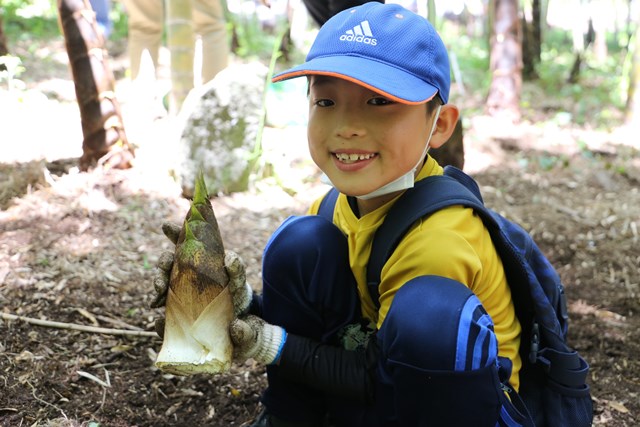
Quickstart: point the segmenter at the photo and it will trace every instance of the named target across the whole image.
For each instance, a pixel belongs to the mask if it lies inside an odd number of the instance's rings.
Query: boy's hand
[[[281,327],[269,324],[259,317],[253,315],[249,315],[244,317],[235,319],[231,322],[229,329],[231,339],[234,345],[234,358],[238,363],[242,363],[251,358],[260,363],[265,364],[272,364],[278,362],[282,348],[286,340],[287,334],[285,330]]]
[[[155,293],[155,297],[149,306],[152,308],[158,308],[166,305],[167,293],[169,288],[170,276],[174,260],[174,251],[166,251],[161,253],[156,265],[156,270],[153,279],[153,284]],[[178,224],[170,222],[166,222],[162,224],[162,230],[166,237],[175,245],[177,242],[181,229]],[[155,319],[154,326],[155,331],[160,338],[164,338],[165,319],[163,316]]]
[[[231,295],[234,308],[234,317],[242,316],[248,314],[253,297],[253,290],[250,285],[246,282],[246,267],[239,255],[232,251],[225,250],[225,267],[229,277],[229,290]]]
[[[169,286],[171,270],[172,270],[174,259],[174,251],[164,251],[160,256],[156,265],[157,268],[153,279],[153,283],[156,296],[150,305],[152,309],[162,307],[166,304],[167,293]],[[166,222],[162,224],[162,230],[166,237],[175,245],[177,242],[181,229],[181,228],[178,224],[170,222]]]

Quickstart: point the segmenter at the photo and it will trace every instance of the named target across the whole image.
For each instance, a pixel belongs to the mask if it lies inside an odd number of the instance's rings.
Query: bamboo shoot
[[[233,306],[228,287],[228,277],[224,264],[224,249],[218,226],[206,188],[202,174],[196,180],[194,197],[177,242],[167,298],[165,330],[163,344],[156,361],[156,366],[163,371],[179,375],[187,375],[201,373],[215,374],[227,371],[231,363],[233,347],[228,332],[228,326],[233,317]]]

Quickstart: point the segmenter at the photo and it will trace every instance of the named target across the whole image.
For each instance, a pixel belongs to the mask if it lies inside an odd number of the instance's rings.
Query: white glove
[[[234,345],[234,358],[237,362],[242,363],[251,358],[260,363],[265,364],[273,364],[278,362],[281,354],[282,349],[286,341],[287,334],[285,330],[281,327],[269,324],[259,317],[253,315],[249,315],[242,318],[238,318],[233,320],[230,325],[230,333],[231,339]]]
[[[234,313],[236,317],[247,313],[253,297],[253,290],[250,285],[246,282],[246,269],[244,263],[238,254],[232,251],[225,250],[225,265],[229,278],[229,290],[232,296],[234,308]],[[156,270],[153,279],[154,290],[156,295],[151,305],[152,308],[163,307],[166,303],[166,298],[170,280],[170,276],[174,261],[174,252],[166,251],[161,254],[157,263]],[[162,226],[163,233],[172,243],[176,244],[181,230],[181,226],[171,222],[164,222]]]
[[[225,265],[229,278],[229,290],[231,295],[234,308],[234,316],[237,317],[247,314],[253,298],[253,290],[250,285],[246,282],[246,272],[245,265],[239,255],[232,251],[225,250]]]
[[[155,296],[151,304],[150,303],[151,308],[157,308],[165,306],[166,302],[168,287],[169,289],[170,276],[174,261],[174,251],[166,251],[161,253],[156,266],[156,270],[153,279],[153,283],[155,292]],[[162,224],[162,230],[166,237],[175,245],[179,237],[181,230],[181,226],[172,222],[166,222]]]

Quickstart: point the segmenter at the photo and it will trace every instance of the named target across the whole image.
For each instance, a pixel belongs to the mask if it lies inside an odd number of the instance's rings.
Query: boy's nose
[[[356,128],[341,127],[338,132],[338,136],[339,136],[343,138],[354,138],[356,137],[361,136],[362,132],[359,132]]]
[[[362,120],[361,115],[353,112],[345,112],[339,116],[338,123],[336,123],[336,131],[337,135],[343,138],[352,138],[362,136],[366,133],[366,129]]]

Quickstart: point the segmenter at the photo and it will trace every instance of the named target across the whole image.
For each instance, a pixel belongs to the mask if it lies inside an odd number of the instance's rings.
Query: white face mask
[[[440,111],[442,106],[438,105],[430,133],[426,144],[421,156],[414,167],[403,175],[398,178],[367,194],[356,196],[355,197],[362,200],[367,200],[384,195],[403,190],[414,187],[415,181],[415,175],[418,168],[425,158],[429,149],[429,144],[436,126]],[[324,173],[321,178],[321,181],[326,184],[333,185],[328,177]]]

